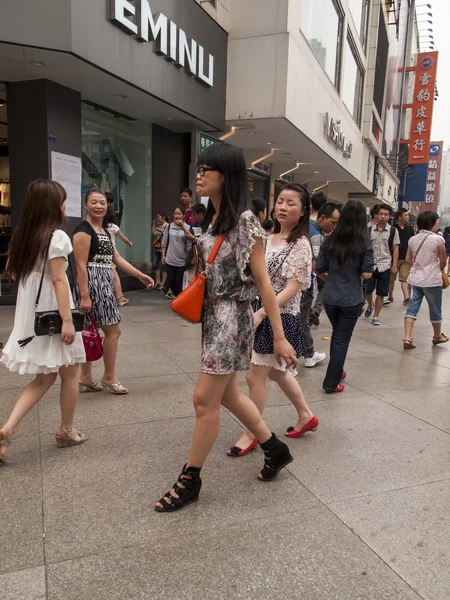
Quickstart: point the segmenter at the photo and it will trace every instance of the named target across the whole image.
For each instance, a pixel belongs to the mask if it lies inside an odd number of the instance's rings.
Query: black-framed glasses
[[[197,166],[196,173],[202,177],[208,172],[217,171],[217,169],[208,167]]]

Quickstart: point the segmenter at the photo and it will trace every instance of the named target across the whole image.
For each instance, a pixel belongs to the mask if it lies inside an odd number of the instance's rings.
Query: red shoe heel
[[[341,381],[343,381],[346,379],[347,375],[347,374],[344,370],[341,377]]]
[[[340,393],[343,392],[345,388],[344,385],[340,384],[339,383],[335,389],[325,389],[323,390],[327,393],[326,394]]]
[[[242,449],[237,446],[233,446],[227,451],[227,455],[231,457],[242,457],[244,456],[253,450],[258,446],[258,440],[254,439],[252,443],[246,448]]]
[[[311,431],[315,431],[318,429],[319,421],[317,417],[313,416],[309,422],[299,431],[295,431],[293,426],[289,427],[286,433],[286,437],[295,438],[299,438],[305,433]]]

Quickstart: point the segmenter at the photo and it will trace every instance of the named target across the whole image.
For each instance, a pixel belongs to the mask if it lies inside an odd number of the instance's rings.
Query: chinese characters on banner
[[[414,98],[412,106],[412,119],[411,132],[409,144],[409,164],[423,164],[428,161],[435,87],[438,57],[438,52],[420,53],[417,58],[417,62],[414,93]]]
[[[427,176],[425,201],[422,205],[421,212],[431,210],[437,212],[439,205],[439,199],[442,155],[443,142],[430,142],[429,151],[428,167]]]

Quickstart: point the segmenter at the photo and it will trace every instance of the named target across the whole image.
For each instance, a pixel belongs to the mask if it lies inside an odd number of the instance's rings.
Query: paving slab
[[[386,392],[378,394],[384,401],[389,403],[405,412],[442,430],[450,434],[450,387],[441,387],[437,388],[428,388],[413,390],[402,392]]]
[[[98,428],[145,422],[191,417],[195,414],[192,402],[192,398],[195,386],[191,378],[183,374],[172,376],[144,377],[130,380],[123,378],[122,382],[131,392],[126,395],[116,395],[104,392],[80,394],[76,414],[76,427],[89,435],[96,435],[92,432]],[[39,407],[40,429],[41,434],[52,433],[59,423],[59,388],[55,387],[41,402]]]
[[[125,378],[129,379],[161,375],[171,375],[183,372],[180,368],[170,357],[155,346],[149,347],[148,342],[147,344],[119,345],[116,368],[119,379]]]
[[[0,496],[1,500],[0,521],[0,527],[2,542],[2,559],[0,563],[0,573],[44,565],[43,528],[42,499],[42,491],[38,437],[16,437],[8,450],[8,458],[5,464],[0,464]],[[3,598],[1,588],[0,584],[0,597]]]
[[[0,588],[2,600],[46,600],[46,593],[45,570],[44,566],[39,568],[27,569],[2,575],[0,575]]]
[[[450,596],[450,514],[448,508],[448,501],[450,497],[450,481],[447,480],[347,501],[331,505],[331,509],[370,547],[426,600],[447,600]]]
[[[218,529],[194,531],[184,522],[174,538],[169,534],[157,542],[138,547],[128,548],[126,552],[116,552],[48,565],[48,600],[59,600],[63,591],[65,600],[79,600],[79,588],[84,589],[84,597],[99,600],[142,600],[152,598],[175,598],[183,600],[216,598],[222,600],[233,598],[240,600],[303,598],[310,600],[420,600],[418,596],[356,536],[325,508],[316,508],[286,515],[275,516],[269,522],[265,519]],[[163,515],[167,521],[172,516]]]
[[[276,486],[266,486],[256,479],[263,465],[263,454],[259,449],[244,459],[231,459],[224,452],[240,435],[242,428],[225,413],[222,416],[222,431],[203,471],[203,488],[200,501],[188,511],[171,515],[161,515],[154,511],[154,504],[170,489],[177,478],[186,459],[193,433],[194,418],[181,419],[96,430],[95,434],[84,446],[57,451],[50,436],[42,436],[42,462],[45,521],[45,548],[47,561],[54,562],[88,554],[97,553],[168,537],[169,533],[178,536],[181,528],[205,530],[257,518],[270,518],[276,513],[297,511],[299,506],[313,506],[318,504],[317,499],[286,471],[280,476]],[[295,504],[283,501],[295,495]]]
[[[343,398],[341,393],[335,402],[314,403],[314,411],[320,420],[318,431],[304,436],[297,440],[288,440],[291,451],[296,459],[288,468],[306,487],[324,503],[395,489],[450,477],[450,438],[447,434],[389,405],[372,398]],[[282,432],[291,422],[291,413],[287,406],[268,408],[264,413],[266,422],[271,430]]]

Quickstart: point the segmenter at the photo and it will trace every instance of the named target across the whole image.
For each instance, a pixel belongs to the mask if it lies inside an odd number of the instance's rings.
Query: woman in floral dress
[[[271,281],[276,294],[286,338],[294,348],[298,357],[305,355],[305,349],[300,320],[300,304],[301,292],[310,286],[312,262],[312,253],[309,234],[310,200],[308,191],[302,186],[288,183],[281,191],[275,206],[276,232],[268,241],[266,248],[266,261]],[[263,306],[255,314],[255,324],[257,328],[250,369],[247,373],[250,397],[262,414],[266,400],[266,382],[268,377],[277,383],[292,403],[298,414],[297,425],[289,427],[286,436],[298,438],[308,431],[317,429],[318,420],[309,409],[298,382],[284,363],[279,365],[274,354],[274,335],[266,310]],[[236,445],[229,449],[228,456],[242,457],[257,446],[255,436],[247,429]]]
[[[276,298],[266,268],[262,240],[266,236],[255,216],[248,209],[248,193],[246,164],[242,153],[235,147],[220,141],[203,152],[199,157],[197,172],[197,194],[210,199],[203,227],[204,234],[198,240],[199,257],[205,265],[219,234],[227,234],[215,260],[208,271],[202,328],[202,366],[193,401],[196,414],[196,421],[193,442],[187,462],[173,488],[154,506],[158,512],[173,512],[198,499],[202,483],[200,476],[201,469],[216,440],[219,430],[221,405],[227,408],[240,419],[259,441],[265,455],[265,464],[258,477],[262,482],[274,479],[282,468],[292,461],[288,447],[269,431],[255,405],[239,389],[237,372],[248,370],[252,353],[254,328],[251,304],[259,290],[274,332],[274,353],[280,363],[284,360],[287,366],[296,365],[295,351],[285,338]]]

